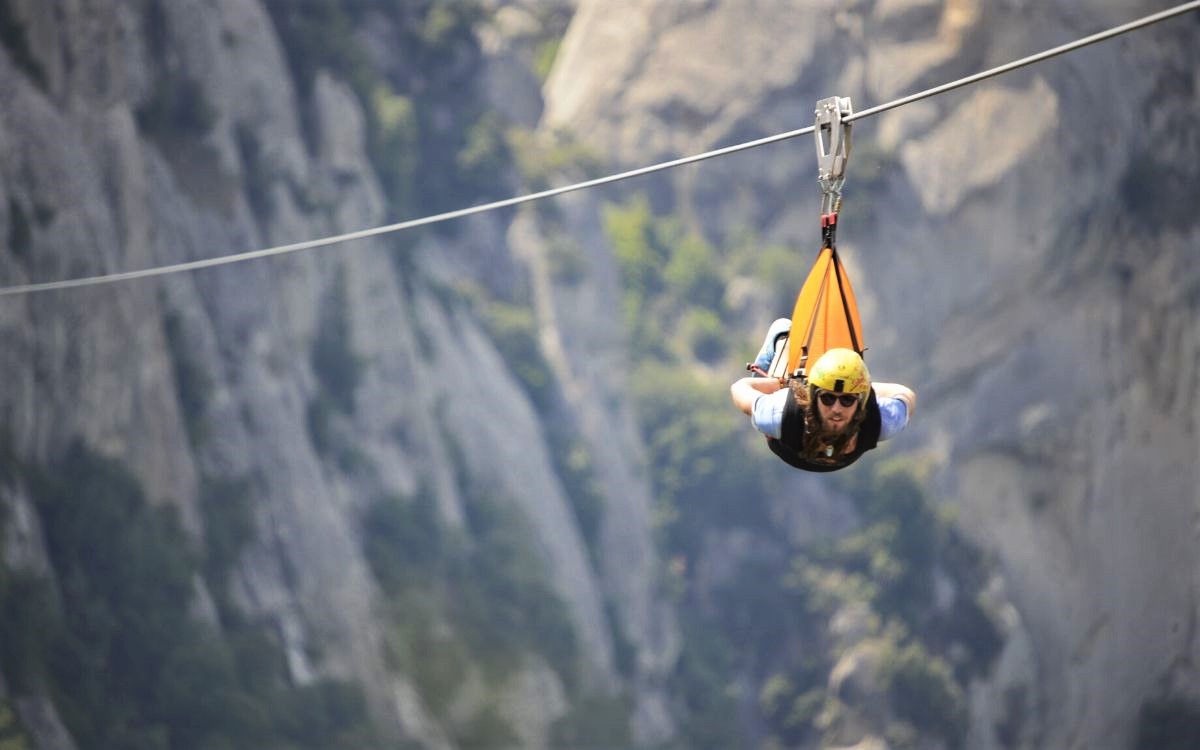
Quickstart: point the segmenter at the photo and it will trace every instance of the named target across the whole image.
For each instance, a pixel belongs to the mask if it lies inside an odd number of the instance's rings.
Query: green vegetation
[[[568,683],[575,682],[575,637],[565,609],[549,586],[542,561],[533,552],[535,546],[521,517],[488,499],[474,498],[466,530],[448,529],[439,521],[427,492],[415,498],[382,497],[375,501],[364,517],[364,543],[367,559],[382,588],[391,595],[430,596],[439,616],[448,617],[474,655],[487,664],[508,667],[515,666],[515,657],[525,652],[541,653]],[[494,672],[492,677],[503,677],[507,668]]]
[[[955,681],[951,670],[946,661],[929,653],[920,642],[911,642],[902,646],[896,645],[888,651],[881,665],[881,680],[898,715],[923,733],[940,735],[952,747],[960,746],[967,728],[967,708],[963,690]]]
[[[354,350],[352,344],[349,303],[344,268],[339,268],[327,297],[322,305],[309,360],[319,386],[306,411],[309,438],[319,455],[332,461],[344,472],[351,473],[367,465],[367,460],[348,433],[349,425],[347,420],[356,410],[356,393],[363,379],[364,361]]]
[[[208,138],[220,120],[220,113],[207,96],[204,73],[186,67],[176,50],[178,35],[187,31],[172,26],[166,0],[149,0],[143,4],[142,31],[146,58],[160,62],[147,70],[148,82],[134,108],[134,116],[139,132],[155,145],[169,165],[178,184],[196,204],[208,209],[223,212],[231,211],[236,195],[233,175],[223,168],[214,143]]]
[[[1180,697],[1169,697],[1155,699],[1144,703],[1139,713],[1133,750],[1184,750],[1195,746],[1196,738],[1200,736],[1200,704],[1193,700]]]
[[[32,231],[30,222],[24,210],[14,197],[10,197],[8,204],[9,209],[8,246],[17,258],[28,259],[32,245]]]
[[[548,78],[551,71],[561,45],[561,38],[547,39],[539,44],[535,55],[534,72],[538,79],[544,83]]]
[[[737,667],[733,645],[737,641],[699,618],[689,618],[682,621],[683,647],[670,684],[670,691],[676,701],[675,709],[680,719],[678,747],[699,750],[716,750],[741,746],[743,742],[738,730],[736,695]]]
[[[969,677],[986,674],[1003,643],[997,628],[978,602],[984,578],[982,560],[969,554],[964,543],[934,511],[914,480],[906,473],[878,471],[859,481],[848,481],[851,497],[864,523],[858,531],[842,538],[808,545],[794,552],[791,570],[774,593],[760,582],[772,578],[769,566],[737,577],[738,598],[724,601],[724,608],[743,607],[750,623],[791,601],[793,621],[775,614],[777,631],[751,632],[753,643],[778,644],[787,634],[803,633],[811,648],[806,662],[771,677],[765,719],[783,741],[794,741],[797,734],[815,730],[817,695],[845,644],[831,641],[820,629],[821,623],[848,604],[865,606],[870,631],[883,647],[879,688],[889,695],[891,705],[909,729],[896,728],[895,743],[904,747],[901,735],[940,736],[952,747],[960,746],[966,731],[966,706],[962,685]],[[933,575],[947,576],[956,590],[955,602],[945,610],[934,606]],[[746,605],[756,589],[745,589],[751,580],[763,599],[757,606]],[[746,632],[748,625],[733,623],[729,632]]]
[[[0,429],[0,484],[11,486],[16,479],[21,469],[21,463],[17,458],[14,450],[11,435],[7,429]],[[2,529],[6,518],[5,514],[6,510],[3,505],[0,505],[0,529]]]
[[[712,311],[720,309],[725,283],[721,275],[715,248],[695,234],[685,234],[673,224],[660,223],[650,238],[670,248],[668,261],[662,273],[663,284],[669,295],[692,306]]]
[[[532,73],[543,83],[547,80],[557,57],[564,36],[573,14],[573,10],[569,5],[549,3],[539,3],[530,9],[534,15],[536,32],[527,41],[533,50]]]
[[[140,130],[152,138],[164,143],[174,143],[181,139],[194,139],[206,135],[216,123],[217,113],[205,97],[199,83],[181,71],[178,64],[163,66],[155,76],[150,96],[135,109],[135,117]],[[152,0],[146,4],[143,31],[147,52],[152,60],[167,61],[172,44],[167,16],[162,0]]]
[[[371,155],[384,189],[396,205],[409,206],[417,203],[417,177],[421,164],[419,148],[420,123],[418,119],[416,106],[412,98],[398,94],[385,83],[379,82],[372,87],[370,112],[374,114],[371,147]]]
[[[0,654],[15,692],[47,692],[79,747],[154,750],[183,747],[355,748],[380,744],[358,687],[329,680],[302,687],[289,685],[280,648],[265,629],[227,615],[223,634],[190,615],[197,573],[220,578],[234,562],[221,556],[238,554],[253,534],[245,515],[245,486],[209,485],[204,503],[208,544],[200,551],[187,537],[172,506],[151,506],[129,471],[75,443],[60,460],[42,470],[22,471],[40,515],[50,560],[58,577],[59,587],[30,574],[4,571],[0,578]],[[235,495],[240,510],[218,507]],[[0,741],[12,740],[0,726]]]
[[[480,639],[474,645],[500,653],[532,650],[542,653],[569,688],[577,683],[577,660],[575,635],[565,607],[550,586],[544,562],[535,552],[537,545],[523,518],[506,506],[480,493],[467,504],[468,526],[476,542],[470,563],[471,581],[464,581],[459,593],[465,597],[460,619],[467,623],[466,632]]]
[[[165,74],[156,79],[150,97],[136,109],[135,116],[139,129],[150,137],[165,142],[172,142],[179,139],[199,138],[209,133],[217,121],[218,113],[206,97],[198,82],[182,75]]]
[[[662,225],[655,223],[648,201],[644,196],[638,196],[625,207],[609,206],[604,213],[605,228],[621,270],[624,321],[630,333],[632,348],[638,357],[645,357],[663,345],[662,341],[652,340],[652,336],[660,336],[664,331],[650,327],[653,320],[658,320],[647,309],[652,300],[660,297],[664,287],[661,271],[670,256],[672,236],[679,232],[676,224]]]
[[[693,559],[703,547],[705,531],[713,526],[728,528],[767,525],[763,504],[752,500],[761,492],[761,483],[755,471],[756,459],[741,439],[746,427],[741,416],[729,410],[727,393],[713,389],[705,379],[691,371],[655,364],[642,364],[631,379],[637,411],[645,434],[647,465],[654,467],[652,478],[662,517],[675,519],[662,529],[667,553]]]
[[[763,309],[773,315],[788,314],[804,274],[804,255],[792,250],[771,246],[763,247],[750,232],[730,237],[724,247],[712,243],[677,219],[655,215],[646,196],[638,195],[621,205],[608,205],[604,210],[604,228],[621,271],[623,314],[635,362],[654,362],[683,369],[693,366],[737,368],[743,363],[729,360],[730,355],[741,355],[744,345],[737,337],[761,335],[757,332],[735,332],[728,329],[731,312],[727,305],[726,291],[736,276],[751,278],[759,290]]]
[[[795,743],[818,729],[814,723],[824,703],[824,684],[844,645],[825,635],[823,623],[847,604],[864,605],[885,647],[879,683],[899,717],[920,736],[940,735],[951,747],[959,747],[966,731],[966,704],[960,680],[986,673],[1003,643],[996,627],[977,602],[982,573],[980,560],[968,560],[952,530],[933,511],[914,481],[908,475],[883,473],[851,492],[864,523],[860,531],[840,539],[811,544],[794,551],[790,573],[779,575],[780,566],[768,558],[745,561],[727,586],[717,591],[715,624],[731,639],[728,648],[746,665],[775,663],[764,676],[758,699],[762,717],[781,743]],[[934,606],[931,582],[936,570],[953,580],[957,601],[945,611]],[[777,661],[779,645],[800,638],[804,655],[781,672]],[[897,729],[896,740],[908,730]]]
[[[912,479],[901,474],[881,474],[850,493],[865,523],[859,531],[840,539],[817,542],[794,548],[766,532],[743,502],[744,519],[716,504],[681,512],[666,528],[664,544],[682,560],[694,559],[706,534],[731,525],[758,527],[759,550],[732,561],[734,567],[724,584],[709,588],[693,604],[704,616],[685,633],[684,649],[671,689],[686,698],[679,708],[686,746],[720,746],[737,742],[728,738],[706,745],[702,741],[720,726],[738,726],[735,704],[728,695],[738,675],[755,674],[759,719],[782,747],[806,742],[824,730],[815,721],[828,706],[825,686],[834,664],[850,643],[837,642],[826,630],[828,619],[851,603],[864,608],[867,637],[876,637],[883,648],[879,686],[902,722],[892,733],[898,747],[907,734],[942,737],[951,748],[960,746],[966,731],[966,705],[962,684],[971,676],[986,674],[1003,641],[978,601],[983,565],[966,557],[950,527],[933,512]],[[944,610],[935,606],[931,582],[935,573],[953,580],[956,602]],[[703,502],[707,496],[700,488],[683,485],[683,503]],[[844,715],[854,707],[840,706],[830,716]]]
[[[558,284],[572,286],[578,285],[588,276],[589,264],[584,251],[580,246],[578,241],[564,235],[556,235],[547,240],[546,253],[546,258],[552,280]]]
[[[363,360],[353,351],[352,344],[349,304],[344,268],[339,268],[326,301],[322,308],[310,356],[311,365],[323,392],[333,407],[343,414],[350,415],[355,412],[355,394],[363,378]]]
[[[206,411],[213,392],[213,384],[204,368],[185,339],[182,317],[177,313],[170,311],[163,316],[163,332],[169,351],[176,392],[190,443],[194,447],[199,446],[208,435]]]
[[[685,315],[681,324],[682,335],[692,356],[697,360],[710,365],[719,363],[726,353],[726,336],[720,317],[710,309],[692,309]]]
[[[8,245],[15,257],[24,260],[29,259],[33,246],[33,224],[27,211],[16,198],[10,197],[8,203]],[[39,228],[44,228],[49,225],[55,216],[55,212],[53,208],[35,203],[32,209],[33,219]]]
[[[30,573],[22,571],[9,571],[0,569],[0,655],[10,687],[17,692],[30,690],[45,677],[46,665],[44,658],[52,642],[53,630],[50,626],[56,621],[56,603],[44,580]]]
[[[355,36],[353,10],[343,10],[342,4],[336,0],[311,0],[298,6],[285,0],[268,0],[265,4],[281,40],[295,82],[302,97],[311,97],[317,74],[322,70],[334,71],[358,88],[373,80],[375,72],[366,51]],[[353,4],[366,12],[383,3],[362,2]]]
[[[816,249],[806,250],[762,243],[755,233],[748,231],[735,232],[729,240],[730,264],[752,278],[759,287],[761,308],[774,316],[790,316],[796,295],[807,275],[811,262],[816,256]],[[762,335],[766,331],[742,331],[740,335],[747,336],[752,340]],[[761,339],[752,342],[756,348]]]
[[[308,403],[306,411],[306,421],[309,438],[318,455],[330,462],[344,473],[351,474],[370,465],[368,459],[358,447],[350,433],[350,426],[344,415],[340,414],[329,398],[324,393],[319,393]]]
[[[199,499],[199,506],[204,525],[205,537],[202,564],[202,572],[224,623],[236,622],[235,609],[229,594],[229,577],[245,548],[255,539],[256,531],[252,505],[252,482],[247,479],[206,478],[202,481]]]
[[[551,459],[556,473],[563,485],[564,494],[570,503],[577,524],[593,563],[598,565],[601,528],[604,514],[604,502],[601,488],[593,467],[591,454],[570,421],[552,420],[547,427],[547,440],[549,444]]]
[[[799,693],[796,686],[788,677],[778,673],[771,676],[761,687],[758,698],[758,706],[779,741],[790,744],[799,743],[807,737],[826,701],[825,691],[820,688],[811,688]]]
[[[1143,150],[1130,159],[1126,173],[1122,176],[1119,187],[1121,202],[1137,220],[1156,226],[1181,230],[1186,230],[1196,225],[1197,217],[1187,201],[1180,201],[1175,198],[1188,192],[1192,179],[1184,165],[1162,157],[1163,151],[1156,148]]]
[[[0,750],[32,750],[32,745],[17,717],[7,702],[0,700]]]
[[[27,37],[25,24],[16,17],[12,3],[0,1],[0,45],[4,46],[16,65],[23,70],[40,88],[45,89],[48,83],[44,69],[34,56]]]
[[[625,748],[633,746],[629,725],[629,717],[632,707],[626,697],[586,696],[574,702],[567,714],[554,723],[551,729],[549,747],[554,748],[571,748],[581,750],[605,750],[609,748]]]
[[[562,180],[565,175],[577,173],[580,178],[598,177],[601,172],[601,164],[598,156],[583,143],[568,133],[560,132],[548,133],[512,128],[506,133],[506,144],[524,183],[532,190],[538,191],[550,188],[556,179]],[[549,210],[546,204],[538,204],[538,210]]]
[[[354,19],[338,0],[312,0],[299,4],[282,0],[268,0],[265,4],[277,31],[304,109],[302,122],[310,147],[318,142],[311,104],[317,74],[322,70],[330,71],[349,83],[360,94],[369,90],[377,75],[364,47],[355,36]],[[373,2],[353,3],[368,11]]]
[[[541,410],[549,406],[554,395],[554,377],[542,353],[534,313],[530,306],[499,301],[490,301],[476,306],[491,340],[512,372],[524,388],[532,403]]]
[[[600,488],[593,469],[591,455],[578,433],[556,378],[542,352],[533,310],[528,303],[483,299],[482,293],[476,293],[473,308],[509,369],[518,379],[543,422],[555,472],[563,484],[565,495],[571,503],[579,527],[594,562],[598,553],[599,537],[604,505]]]
[[[625,319],[634,363],[630,382],[656,498],[661,552],[667,563],[663,582],[699,620],[685,623],[684,649],[671,681],[683,747],[721,747],[739,745],[740,706],[757,705],[756,726],[766,727],[768,745],[792,746],[815,742],[856,710],[826,694],[830,671],[851,643],[837,639],[827,630],[830,618],[852,605],[867,631],[856,637],[875,639],[883,650],[879,689],[887,696],[898,721],[882,730],[896,747],[911,746],[916,737],[941,737],[949,747],[960,747],[966,731],[965,681],[988,672],[1004,641],[980,597],[988,572],[984,561],[935,510],[914,476],[871,463],[828,479],[829,488],[852,503],[860,523],[852,534],[798,545],[783,536],[768,514],[789,470],[772,456],[729,403],[727,388],[749,353],[734,337],[756,338],[761,332],[729,331],[726,292],[736,276],[752,282],[767,311],[761,319],[788,313],[808,266],[809,254],[758,244],[752,234],[731,235],[722,246],[708,242],[675,218],[656,216],[646,197],[605,209],[605,229],[621,270]],[[735,532],[755,541],[719,566],[721,578],[697,579],[693,566],[710,559],[719,542]],[[935,604],[934,577],[941,577],[953,592],[948,607]],[[736,699],[748,681],[752,700]]]
[[[513,729],[494,706],[488,705],[460,725],[456,724],[452,728],[451,735],[456,745],[463,748],[474,748],[481,750],[498,747],[519,747],[519,739]]]
[[[313,0],[298,5],[287,0],[268,0],[266,7],[276,27],[300,95],[306,138],[314,152],[319,138],[313,114],[312,97],[317,71],[328,71],[351,86],[366,112],[369,154],[384,187],[400,214],[421,215],[457,208],[503,191],[510,158],[496,115],[483,105],[475,90],[481,56],[474,30],[488,19],[482,3],[472,0],[450,3],[399,4],[385,0],[344,3],[337,0]],[[368,26],[374,36],[403,51],[403,63],[384,70],[362,41]]]
[[[437,516],[435,500],[430,491],[422,490],[416,497],[407,499],[393,496],[380,497],[368,508],[362,520],[364,552],[376,579],[386,592],[400,592],[407,588],[420,587],[427,579],[426,572],[439,571],[444,551],[443,536],[447,534]]]
[[[724,292],[733,252],[722,252],[676,220],[655,216],[647,199],[640,195],[622,206],[609,206],[604,213],[604,226],[621,271],[624,315],[634,362],[632,397],[644,437],[648,467],[656,497],[661,553],[668,562],[663,583],[685,606],[703,616],[684,620],[684,646],[670,684],[681,732],[678,747],[717,748],[740,745],[736,677],[766,651],[775,651],[785,639],[771,640],[762,627],[779,637],[804,611],[804,601],[785,589],[781,576],[769,574],[772,567],[760,560],[736,572],[718,592],[700,592],[693,586],[691,562],[700,559],[714,529],[771,529],[759,497],[766,491],[767,463],[752,450],[761,446],[748,440],[743,419],[728,406],[727,382],[704,374],[703,364],[716,365],[730,350],[721,321],[725,319]]]
[[[494,689],[519,666],[524,654],[538,654],[546,660],[569,688],[578,684],[578,660],[574,630],[565,608],[551,587],[526,523],[515,511],[479,491],[468,492],[466,529],[452,529],[438,518],[433,493],[423,490],[410,498],[383,496],[374,501],[362,518],[364,552],[377,581],[387,596],[393,633],[388,640],[388,664],[413,676],[426,703],[440,720],[451,722],[454,731],[470,738],[501,721],[486,711],[464,725],[450,717],[449,707],[473,665],[479,666]]]
[[[243,124],[238,124],[234,133],[239,155],[244,168],[242,181],[244,193],[252,211],[259,220],[270,220],[275,214],[276,207],[271,187],[272,183],[280,176],[280,169],[263,152],[260,140],[254,130]]]
[[[631,679],[636,676],[637,668],[637,648],[629,639],[620,621],[616,605],[611,600],[606,602],[605,611],[606,617],[613,640],[614,661],[618,674]]]
[[[497,112],[485,110],[466,127],[463,142],[455,156],[456,173],[473,174],[493,177],[502,174],[509,164],[510,160],[504,135],[504,123]]]

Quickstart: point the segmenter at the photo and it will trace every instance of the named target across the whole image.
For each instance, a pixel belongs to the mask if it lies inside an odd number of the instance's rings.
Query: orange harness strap
[[[837,253],[834,237],[837,213],[822,216],[824,242],[816,261],[797,297],[793,312],[786,375],[804,377],[807,365],[832,348],[848,348],[862,354],[865,350],[858,308],[849,277]]]

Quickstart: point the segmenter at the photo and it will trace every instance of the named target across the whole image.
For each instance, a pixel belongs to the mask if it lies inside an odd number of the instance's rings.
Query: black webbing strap
[[[863,350],[857,337],[854,324],[854,319],[849,308],[847,297],[844,291],[843,279],[840,268],[840,263],[837,253],[836,248],[833,248],[833,259],[834,269],[837,279],[838,287],[849,332],[854,351],[862,355]]]
[[[832,249],[832,260],[837,281],[839,294],[841,299],[852,343],[854,350],[861,355],[863,350],[857,336],[847,298],[844,292],[844,283],[841,271],[836,245],[836,233],[838,213],[835,211],[821,216],[823,246]]]

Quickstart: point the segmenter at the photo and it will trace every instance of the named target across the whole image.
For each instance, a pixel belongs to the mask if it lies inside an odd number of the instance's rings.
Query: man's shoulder
[[[908,420],[908,405],[903,399],[891,397],[876,397],[881,423],[880,440],[887,440],[903,430]]]

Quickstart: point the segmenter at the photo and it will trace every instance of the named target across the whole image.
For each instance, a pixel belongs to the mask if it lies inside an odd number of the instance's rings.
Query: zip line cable
[[[846,116],[842,121],[849,122],[868,117],[992,77],[1078,49],[1200,8],[1200,0],[1195,0],[1174,7],[1033,55],[914,94]]]
[[[605,185],[814,133],[814,125],[701,153],[572,184],[475,206],[357,231],[235,254],[138,270],[56,281],[0,287],[0,297],[95,285],[195,270],[322,247],[420,227]],[[962,87],[1088,46],[1200,8],[1200,0],[1194,0],[1057,47],[886,103],[854,113],[843,118],[844,123],[867,118],[895,108]]]

